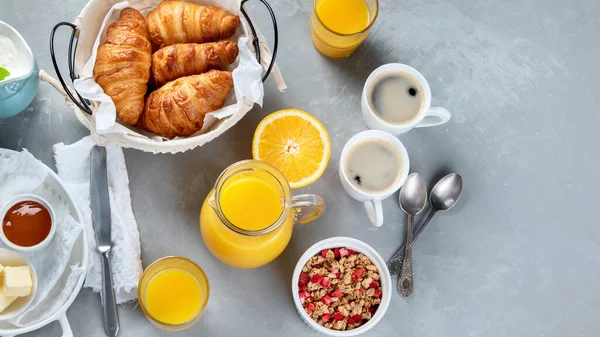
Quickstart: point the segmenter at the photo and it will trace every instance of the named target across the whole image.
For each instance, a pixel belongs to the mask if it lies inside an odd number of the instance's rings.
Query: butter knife
[[[103,313],[105,334],[111,337],[117,336],[120,326],[113,285],[110,258],[110,252],[112,247],[111,232],[111,214],[108,189],[106,151],[104,147],[94,146],[91,152],[90,179],[90,195],[92,215],[92,222],[98,250],[101,256],[102,284],[101,301]]]

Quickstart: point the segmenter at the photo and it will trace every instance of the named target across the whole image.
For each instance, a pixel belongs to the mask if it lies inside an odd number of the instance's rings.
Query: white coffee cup
[[[407,65],[396,63],[391,63],[380,66],[371,73],[366,82],[362,94],[361,101],[361,105],[364,121],[370,129],[381,130],[397,135],[405,133],[416,127],[428,127],[440,125],[449,121],[451,117],[451,113],[446,109],[442,107],[431,107],[431,90],[428,83],[422,74],[415,69]],[[384,120],[373,111],[368,99],[368,95],[375,80],[386,73],[397,73],[399,72],[404,73],[417,81],[423,92],[423,97],[424,101],[418,114],[411,121],[401,124],[391,123]]]
[[[387,198],[399,190],[406,180],[409,172],[410,164],[407,151],[403,144],[393,134],[378,130],[367,130],[359,133],[352,137],[345,145],[342,151],[339,168],[340,179],[344,189],[351,198],[363,202],[369,219],[375,227],[379,227],[383,225],[383,213],[381,201]],[[398,152],[401,157],[401,174],[397,178],[392,185],[376,193],[372,193],[359,189],[352,184],[351,178],[347,176],[345,168],[349,152],[354,146],[366,140],[380,140],[392,145],[393,148]]]

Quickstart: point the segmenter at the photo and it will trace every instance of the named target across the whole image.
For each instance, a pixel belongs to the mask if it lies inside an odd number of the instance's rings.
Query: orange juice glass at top
[[[366,38],[370,29],[376,20],[379,8],[378,0],[314,0],[314,5],[311,17],[311,22],[312,40],[315,47],[322,55],[330,59],[342,59],[351,55]]]

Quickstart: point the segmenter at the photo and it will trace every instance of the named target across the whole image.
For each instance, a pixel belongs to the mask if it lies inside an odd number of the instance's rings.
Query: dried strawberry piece
[[[329,250],[324,249],[322,250],[321,251],[321,256],[322,258],[326,258],[327,252]]]
[[[322,299],[322,302],[327,305],[331,304],[332,300],[330,296],[329,295],[325,295]]]
[[[359,293],[362,294],[366,291],[361,287],[359,290]]]
[[[351,316],[348,320],[348,324],[354,324],[355,322],[353,318]]]
[[[344,315],[342,313],[338,312],[337,311],[334,315],[334,319],[338,321],[342,320],[344,319]]]
[[[378,306],[371,306],[366,309],[371,313],[374,313],[376,311],[377,307]]]
[[[344,248],[340,248],[339,253],[340,251],[340,256],[343,257],[350,255],[349,251],[347,250],[349,249]]]
[[[299,285],[304,285],[308,283],[310,278],[308,273],[301,273],[299,279]]]
[[[354,255],[356,252],[353,250],[348,248],[347,250],[348,250],[349,255]]]
[[[309,303],[306,307],[306,310],[309,312],[313,312],[315,309],[315,307],[313,303]]]
[[[376,289],[373,295],[373,296],[378,298],[380,297],[382,293],[381,289]]]
[[[341,298],[343,295],[340,289],[335,290],[332,294],[331,292],[331,297]]]
[[[323,278],[323,279],[321,283],[323,287],[328,288],[330,285],[330,283],[327,277]]]
[[[328,322],[330,320],[331,316],[330,314],[325,314],[320,317],[322,318],[324,322]]]
[[[352,277],[352,281],[354,282],[358,282],[359,280],[359,278],[358,277],[353,275]]]
[[[308,297],[307,297],[306,301],[309,302],[313,302],[315,301],[314,297],[310,296]]]
[[[356,324],[360,324],[362,321],[362,315],[358,314],[357,315],[351,316],[348,321],[351,325],[352,324],[354,323],[350,323],[350,319],[352,319]]]
[[[306,290],[307,287],[306,284],[300,284],[299,286],[299,290]]]
[[[341,257],[340,250],[339,248],[335,248],[334,251],[334,253],[335,259],[339,259]]]
[[[313,283],[321,283],[323,281],[324,277],[320,275],[317,274],[313,276],[310,281]]]
[[[314,269],[318,269],[322,268],[322,265],[321,264],[317,264],[312,266]]]
[[[375,289],[379,286],[377,282],[375,281],[373,281],[369,286],[369,288],[371,288]]]
[[[306,298],[309,297],[305,295],[308,293],[304,291],[300,291],[302,292],[299,292],[299,298],[302,304],[306,301]]]
[[[355,270],[352,274],[354,276],[359,277],[364,273],[364,269],[363,268],[359,268]]]

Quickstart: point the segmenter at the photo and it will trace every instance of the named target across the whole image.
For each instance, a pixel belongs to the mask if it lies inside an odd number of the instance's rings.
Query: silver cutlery
[[[416,226],[412,243],[413,245],[433,216],[439,211],[447,211],[455,205],[461,195],[462,189],[462,177],[458,174],[452,173],[447,175],[438,181],[433,188],[430,195],[430,200],[431,208],[426,218],[420,225]],[[400,273],[405,252],[405,244],[389,259],[387,266],[392,276]]]
[[[110,258],[110,252],[112,247],[111,230],[111,214],[108,189],[106,151],[104,147],[94,146],[91,151],[90,178],[90,195],[92,215],[92,222],[98,250],[101,256],[102,284],[101,301],[103,313],[105,333],[111,337],[117,336],[120,326],[113,285]]]
[[[422,178],[418,173],[411,173],[404,184],[401,189],[399,198],[400,206],[407,215],[407,230],[406,243],[413,242],[413,226],[414,216],[422,211],[427,201],[427,189],[425,183]],[[407,297],[412,293],[413,289],[412,258],[412,244],[405,244],[405,259],[403,260],[401,272],[398,283],[398,291],[403,297]]]

